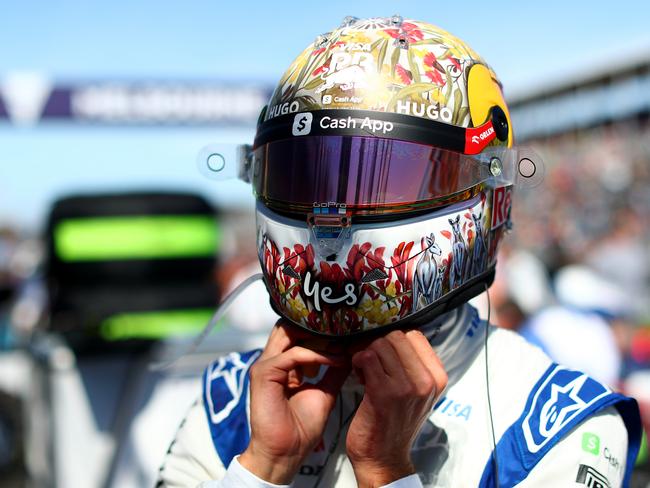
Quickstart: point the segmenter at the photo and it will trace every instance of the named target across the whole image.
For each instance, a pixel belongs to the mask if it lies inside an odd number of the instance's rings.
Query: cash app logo
[[[584,433],[582,437],[582,449],[587,452],[597,455],[599,454],[600,446],[600,440],[598,436],[592,433]]]

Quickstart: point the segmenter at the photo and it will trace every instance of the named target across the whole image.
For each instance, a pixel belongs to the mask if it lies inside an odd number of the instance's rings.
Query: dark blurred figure
[[[219,299],[219,292],[215,278],[221,230],[215,209],[201,196],[185,193],[130,192],[130,193],[70,196],[54,203],[47,223],[45,277],[48,301],[45,313],[31,346],[38,365],[33,384],[32,419],[46,411],[42,426],[29,442],[28,450],[43,461],[34,476],[37,483],[67,487],[111,486],[120,453],[129,446],[125,441],[134,418],[154,394],[163,375],[150,372],[147,366],[156,360],[156,346],[159,340],[196,334],[208,322]],[[166,409],[167,415],[184,406],[181,402]]]

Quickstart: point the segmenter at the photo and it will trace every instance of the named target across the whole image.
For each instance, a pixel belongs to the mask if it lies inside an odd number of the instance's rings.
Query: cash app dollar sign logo
[[[296,136],[300,136],[309,134],[311,130],[311,126],[313,118],[313,114],[309,112],[299,113],[295,115],[293,124],[292,129],[292,135]]]
[[[599,455],[600,440],[598,436],[592,433],[585,432],[582,437],[582,449],[585,451],[595,455]]]

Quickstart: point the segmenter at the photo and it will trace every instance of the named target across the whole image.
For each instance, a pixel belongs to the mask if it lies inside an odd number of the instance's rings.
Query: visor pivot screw
[[[494,176],[496,177],[501,175],[502,173],[502,164],[499,158],[493,156],[490,160],[490,173]]]

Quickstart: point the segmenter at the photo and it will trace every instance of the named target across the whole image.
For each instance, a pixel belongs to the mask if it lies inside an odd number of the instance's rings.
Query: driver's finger
[[[411,330],[406,333],[406,336],[424,365],[429,371],[433,377],[436,385],[436,395],[439,396],[446,387],[448,382],[448,376],[443,364],[431,346],[428,339],[419,330]]]
[[[335,366],[344,366],[347,362],[345,357],[341,356],[314,351],[300,346],[294,346],[280,354],[270,358],[265,361],[265,365],[269,368],[287,374],[299,366],[303,366],[311,364],[319,364]]]
[[[268,339],[265,347],[260,359],[267,359],[278,355],[289,349],[291,347],[300,339],[309,336],[308,332],[303,331],[281,319],[276,322],[276,323]]]

